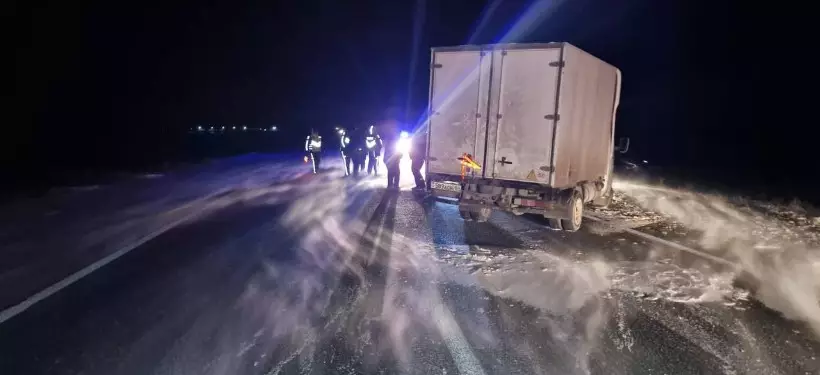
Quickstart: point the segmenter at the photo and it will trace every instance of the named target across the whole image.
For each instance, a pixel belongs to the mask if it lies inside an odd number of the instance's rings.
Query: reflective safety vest
[[[379,143],[379,138],[377,134],[375,134],[374,130],[374,126],[370,125],[368,129],[367,135],[365,138],[365,144],[368,150],[370,150],[376,148]]]
[[[370,135],[365,138],[366,143],[366,147],[369,149],[373,149],[376,146],[377,142],[376,136]]]
[[[376,143],[378,143],[377,135],[373,133],[373,125],[369,125],[371,126],[367,129],[367,135],[364,139],[364,145],[367,146],[367,150],[371,150],[376,147]]]
[[[320,152],[321,150],[321,136],[315,136],[309,135],[306,139],[305,147],[305,151],[310,152]]]

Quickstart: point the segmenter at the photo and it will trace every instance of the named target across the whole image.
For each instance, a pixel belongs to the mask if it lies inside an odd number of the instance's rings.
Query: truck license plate
[[[431,187],[433,189],[441,190],[459,193],[461,192],[462,188],[460,184],[444,182],[432,182]]]

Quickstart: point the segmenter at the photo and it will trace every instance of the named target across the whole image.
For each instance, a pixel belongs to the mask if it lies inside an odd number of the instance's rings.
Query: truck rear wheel
[[[561,225],[563,230],[571,232],[574,232],[580,229],[583,217],[583,199],[578,191],[572,193],[569,203],[568,201],[569,219],[561,219]]]

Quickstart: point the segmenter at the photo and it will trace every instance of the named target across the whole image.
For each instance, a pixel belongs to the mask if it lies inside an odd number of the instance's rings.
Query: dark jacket
[[[412,140],[412,146],[409,157],[410,155],[411,160],[423,160],[426,158],[427,148],[427,134],[419,132],[413,135]]]
[[[352,156],[366,153],[366,149],[365,132],[361,129],[357,128],[352,130],[348,134],[350,141],[346,153]]]

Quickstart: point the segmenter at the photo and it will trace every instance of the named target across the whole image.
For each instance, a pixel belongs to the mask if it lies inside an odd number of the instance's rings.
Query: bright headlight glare
[[[407,154],[410,152],[411,148],[411,140],[410,138],[402,137],[397,141],[396,145],[396,149],[398,153],[403,154]]]

